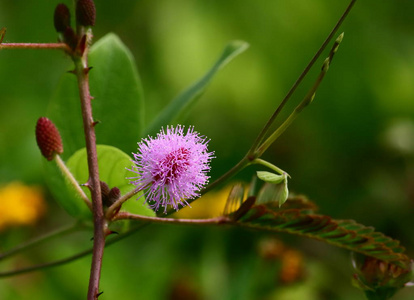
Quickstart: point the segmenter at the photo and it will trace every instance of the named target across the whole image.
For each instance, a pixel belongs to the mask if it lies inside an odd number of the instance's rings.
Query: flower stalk
[[[76,179],[67,167],[66,165],[59,155],[56,155],[55,160],[58,167],[64,175],[69,181],[69,182],[73,188],[74,188],[77,193],[89,208],[92,212],[92,204],[88,197],[82,189]]]

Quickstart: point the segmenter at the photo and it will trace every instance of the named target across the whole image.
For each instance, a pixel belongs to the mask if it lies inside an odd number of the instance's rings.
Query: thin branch
[[[201,191],[201,194],[205,194],[212,189],[221,184],[236,174],[251,163],[254,159],[259,158],[268,147],[266,142],[272,140],[268,138],[260,147],[261,147],[260,151],[257,151],[258,146],[260,145],[275,119],[294,92],[330,42],[341,25],[349,13],[356,1],[357,0],[351,0],[351,1],[342,15],[328,36],[314,56],[291,88],[276,110],[266,124],[245,156],[231,169]],[[278,129],[281,134],[296,116],[299,110],[298,107]],[[198,199],[190,199],[186,200],[189,204]],[[168,210],[167,215],[173,214],[174,210]],[[299,104],[300,110],[304,107],[303,103]],[[275,133],[273,133],[271,138],[275,138]]]
[[[89,208],[92,212],[92,204],[88,197],[85,193],[80,186],[78,182],[71,172],[69,170],[64,162],[59,155],[56,155],[55,158],[56,163],[59,168],[64,175],[69,181],[71,185],[76,191],[81,198]]]
[[[307,93],[304,98],[297,106],[294,110],[282,124],[261,144],[254,153],[254,157],[260,157],[270,146],[290,125],[303,109],[310,104],[313,100],[316,92],[318,88],[325,76],[328,71],[334,55],[337,51],[340,43],[341,43],[344,34],[342,32],[336,40],[328,56],[325,60],[322,67],[319,75],[314,84]]]
[[[264,166],[270,169],[275,171],[281,175],[282,175],[286,174],[289,178],[291,176],[286,172],[273,164],[270,163],[262,159],[258,158],[257,158],[252,161],[252,164],[259,164]]]
[[[67,44],[63,43],[0,43],[0,49],[49,49],[64,50],[68,52],[72,51],[71,50]]]
[[[221,224],[229,222],[228,218],[224,216],[216,217],[218,218],[200,219],[177,219],[173,218],[153,217],[144,216],[140,215],[132,214],[128,212],[119,212],[113,219],[113,221],[127,219],[143,221],[154,223],[158,223],[179,224],[183,224],[202,225]]]
[[[82,227],[79,223],[75,223],[75,224],[58,229],[54,231],[38,237],[32,240],[25,243],[21,244],[14,248],[5,252],[0,254],[0,260],[2,260],[13,255],[15,255],[23,251],[25,251],[33,247],[46,242],[54,238],[72,233],[73,232]]]
[[[251,163],[250,159],[246,156],[238,162],[235,166],[220,177],[216,180],[207,186],[205,189],[201,190],[201,195],[205,194],[206,193],[214,188],[227,180],[239,172],[246,167]],[[197,199],[189,199],[187,200],[188,205]],[[171,210],[167,212],[167,215],[169,215],[175,211]]]
[[[75,255],[62,259],[54,261],[48,263],[40,264],[20,269],[6,272],[0,272],[0,277],[9,277],[31,272],[50,268],[66,264],[81,258],[93,252],[93,248],[89,249],[81,252]],[[147,225],[149,223],[141,223],[134,228],[127,232],[110,239],[107,241],[105,247],[110,245],[123,239],[133,234],[139,230]]]
[[[286,95],[273,114],[267,122],[261,131],[251,147],[248,153],[249,156],[253,155],[256,149],[263,140],[268,131],[278,115],[281,111],[296,89],[300,84],[327,46],[332,39],[339,28],[351,10],[356,1],[357,0],[352,0],[349,4],[344,12],[326,39],[300,75]]]
[[[141,191],[146,187],[141,187],[143,188],[134,189],[124,195],[120,198],[108,208],[105,214],[106,219],[111,220],[115,212],[120,208],[123,203]]]

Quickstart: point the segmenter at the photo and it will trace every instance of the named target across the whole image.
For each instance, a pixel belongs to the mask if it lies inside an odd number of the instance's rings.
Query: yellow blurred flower
[[[34,223],[46,212],[46,207],[42,191],[37,187],[30,187],[18,182],[12,182],[5,186],[0,187],[0,231],[10,226],[23,225],[29,225]]]
[[[173,214],[173,218],[190,219],[202,219],[218,217],[223,215],[224,209],[229,195],[231,190],[235,184],[234,183],[226,186],[220,190],[214,191],[209,192],[190,204],[191,208],[187,206],[181,209],[177,212]]]

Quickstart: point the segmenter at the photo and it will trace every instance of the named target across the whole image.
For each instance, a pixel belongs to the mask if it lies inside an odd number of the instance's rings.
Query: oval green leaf
[[[270,172],[264,171],[257,171],[257,177],[262,180],[266,182],[276,184],[280,183],[284,180],[286,176],[284,175],[278,175]]]
[[[109,188],[118,187],[123,195],[135,188],[133,185],[129,184],[129,180],[126,178],[136,175],[136,174],[128,170],[132,166],[131,159],[129,156],[120,150],[114,147],[105,145],[97,145],[98,157],[98,161],[100,180],[108,184]],[[87,156],[85,148],[78,151],[68,160],[67,165],[75,177],[79,182],[86,182],[88,179]],[[144,198],[137,201],[134,199],[139,198],[141,194],[139,194],[128,200],[122,205],[122,210],[132,213],[147,216],[155,216],[155,212],[143,204]],[[85,193],[90,197],[90,190],[84,187]]]
[[[101,122],[96,128],[97,137],[100,143],[112,145],[127,153],[132,152],[136,147],[136,143],[143,130],[144,116],[143,96],[141,84],[133,57],[128,49],[115,34],[108,34],[94,44],[91,49],[89,56],[89,65],[94,68],[89,72],[91,95],[95,98],[92,102],[94,119]],[[50,104],[48,115],[53,121],[61,133],[64,146],[64,152],[62,157],[66,159],[77,150],[85,146],[79,96],[76,77],[72,74],[66,72],[63,76]]]
[[[55,161],[51,162],[44,160],[44,168],[47,175],[45,176],[46,182],[48,186],[53,197],[64,210],[70,215],[78,219],[87,220],[92,220],[92,213],[84,202],[80,197],[73,187],[65,177],[58,167]]]

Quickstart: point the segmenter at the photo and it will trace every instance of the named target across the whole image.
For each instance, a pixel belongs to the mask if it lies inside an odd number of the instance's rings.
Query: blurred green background
[[[265,158],[291,174],[290,190],[307,196],[319,205],[321,213],[340,219],[355,219],[401,241],[410,256],[414,256],[413,214],[414,210],[414,18],[414,2],[407,0],[383,1],[366,0],[358,2],[341,29],[345,34],[345,39],[313,103],[266,153]],[[212,179],[216,178],[242,158],[261,128],[320,45],[347,5],[347,1],[312,0],[238,1],[165,0],[153,1],[97,1],[97,23],[94,29],[95,41],[109,32],[117,33],[134,54],[144,89],[147,124],[172,98],[198,78],[210,67],[228,41],[237,39],[249,42],[251,47],[221,71],[186,121],[211,139],[210,146],[217,158],[212,163]],[[364,299],[363,294],[350,285],[352,271],[348,252],[317,242],[289,236],[221,228],[193,228],[156,225],[147,227],[125,240],[107,248],[104,258],[101,288],[104,292],[103,299]],[[42,160],[35,142],[34,129],[37,119],[46,114],[47,107],[62,74],[67,71],[70,60],[58,51],[22,50],[1,50],[0,55],[0,186],[14,181],[43,186]],[[90,256],[71,264],[40,272],[0,280],[0,299],[84,299],[87,291]],[[8,27],[4,42],[54,42],[53,11],[58,1],[0,0],[0,27]],[[90,233],[83,233],[37,248],[0,265],[1,271],[64,257],[91,246]],[[73,221],[55,203],[51,197],[47,197],[48,214],[32,227],[9,228],[0,232],[0,250],[8,249],[22,241]],[[280,277],[287,255],[281,255],[268,261],[262,252],[263,244],[270,240],[275,245],[283,244],[284,253],[292,249],[303,266],[293,282],[283,282]],[[282,121],[304,95],[319,72],[321,58],[278,119]],[[249,181],[255,169],[248,167],[234,179]],[[404,289],[394,299],[413,299],[414,290]],[[119,119],[119,131],[128,130]],[[73,1],[61,1],[71,6]]]

